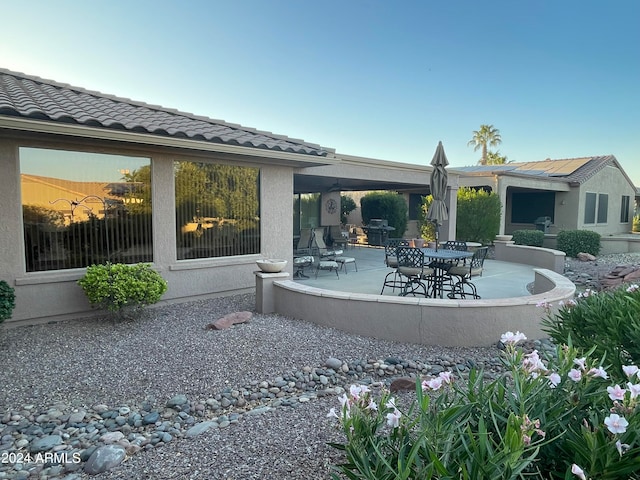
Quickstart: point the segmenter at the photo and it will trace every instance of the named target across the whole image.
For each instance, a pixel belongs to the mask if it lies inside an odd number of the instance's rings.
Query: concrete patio
[[[342,269],[337,277],[335,272],[325,271],[320,271],[316,279],[314,267],[305,268],[305,274],[311,278],[306,279],[294,278],[295,281],[311,287],[344,292],[372,294],[379,295],[385,276],[393,271],[384,264],[384,248],[364,245],[350,245],[344,252],[342,256],[355,258],[358,269],[357,273],[352,263],[346,265],[347,273]],[[495,299],[530,296],[527,285],[533,282],[535,277],[534,266],[487,259],[484,264],[483,276],[473,278],[473,282],[476,286],[481,299]],[[400,291],[387,287],[383,296],[397,296]]]

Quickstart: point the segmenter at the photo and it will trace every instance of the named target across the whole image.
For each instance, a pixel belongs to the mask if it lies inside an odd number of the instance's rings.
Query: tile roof
[[[110,129],[208,142],[326,157],[328,150],[318,145],[205,117],[109,95],[14,72],[0,68],[0,115],[75,124],[96,128]]]
[[[484,165],[465,167],[456,167],[456,171],[479,174],[532,176],[556,179],[570,183],[583,183],[608,165],[613,164],[622,170],[616,159],[613,155],[586,157],[566,159],[548,159],[541,161],[503,164],[504,165]]]

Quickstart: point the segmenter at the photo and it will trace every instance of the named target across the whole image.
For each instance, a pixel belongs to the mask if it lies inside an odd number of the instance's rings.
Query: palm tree
[[[479,130],[473,132],[473,138],[468,142],[468,146],[474,146],[474,151],[476,151],[480,148],[482,148],[482,157],[478,164],[482,165],[487,165],[488,156],[487,151],[487,146],[497,146],[502,142],[499,130],[493,127],[493,125],[481,125]]]
[[[511,163],[512,162],[508,160],[507,156],[500,155],[500,154],[499,150],[495,152],[489,151],[487,153],[487,165],[495,165]]]

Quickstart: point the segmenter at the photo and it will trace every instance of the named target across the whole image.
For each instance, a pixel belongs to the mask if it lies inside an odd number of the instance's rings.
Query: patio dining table
[[[445,277],[449,267],[461,260],[473,257],[473,251],[464,251],[444,249],[440,249],[436,250],[431,248],[421,248],[425,256],[425,262],[428,262],[429,266],[434,269],[434,278],[433,297],[443,298],[443,289]]]

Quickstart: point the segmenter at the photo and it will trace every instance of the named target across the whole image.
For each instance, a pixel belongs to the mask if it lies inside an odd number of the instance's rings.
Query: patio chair
[[[391,287],[393,292],[397,288],[401,288],[405,285],[402,280],[401,275],[398,271],[398,264],[396,251],[399,246],[409,246],[409,241],[401,238],[389,238],[385,243],[385,263],[388,267],[393,269],[393,271],[388,273],[385,277],[380,295],[382,295],[386,287]]]
[[[330,257],[328,258],[332,258],[343,253],[343,250],[339,249],[328,248],[324,240],[324,227],[318,227],[313,230],[311,249],[312,254],[319,257],[320,259]]]
[[[424,253],[421,249],[401,246],[396,249],[398,265],[398,273],[407,278],[403,283],[401,296],[406,296],[410,294],[414,296],[419,292],[427,298],[435,271],[431,268],[424,265]]]
[[[348,238],[343,237],[342,231],[339,225],[331,225],[329,228],[329,237],[331,241],[331,246],[334,248],[341,248],[346,249],[348,242]]]
[[[458,281],[453,284],[452,290],[447,296],[452,299],[457,298],[465,299],[469,296],[475,299],[481,298],[477,293],[477,287],[471,282],[471,278],[475,276],[482,276],[483,270],[483,265],[487,255],[488,247],[482,247],[477,249],[468,264],[464,265],[452,266],[447,273],[452,277],[457,277]]]
[[[294,252],[294,255],[302,256],[305,255],[311,255],[311,250],[313,238],[313,230],[309,228],[304,228],[300,230],[300,237]]]

